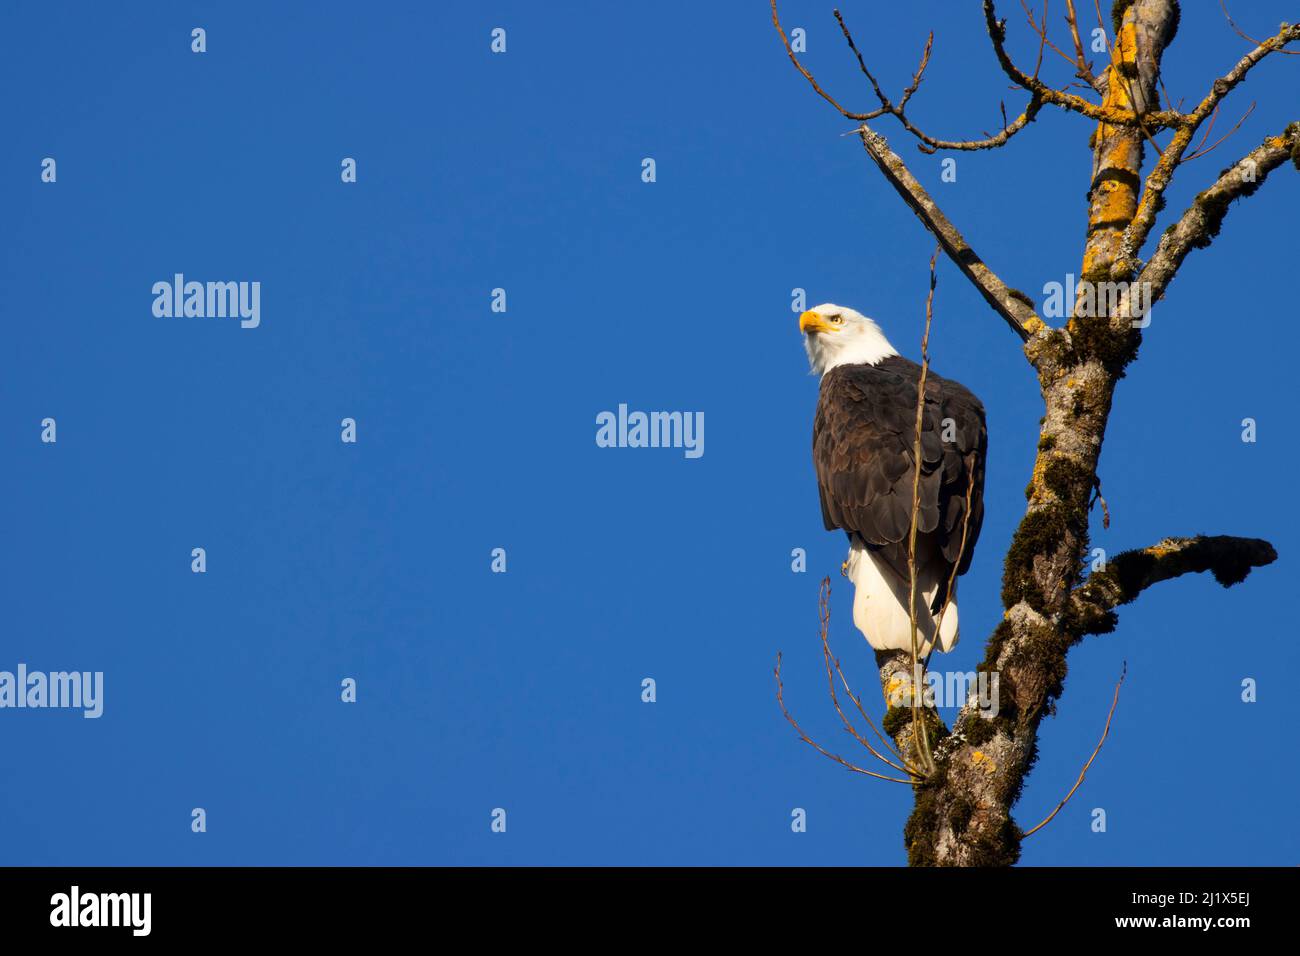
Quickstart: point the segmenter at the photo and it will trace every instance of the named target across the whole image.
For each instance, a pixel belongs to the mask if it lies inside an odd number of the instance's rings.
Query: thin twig
[[[1103,514],[1103,529],[1109,529],[1111,521],[1110,514],[1107,503],[1102,493],[1102,485],[1100,477],[1095,474],[1093,475],[1094,494],[1088,505],[1090,511],[1095,503],[1101,503]]]
[[[919,773],[916,769],[910,766],[901,752],[878,728],[863,706],[859,695],[855,694],[850,686],[837,658],[830,653],[828,636],[829,626],[829,602],[830,582],[828,577],[823,579],[822,586],[824,590],[820,599],[822,622],[821,635],[825,657],[832,662],[847,695],[854,704],[859,713],[886,749],[897,757],[906,766],[896,768],[912,773]],[[832,689],[832,698],[835,702],[835,695]],[[864,742],[869,750],[875,750]]]
[[[1075,57],[1070,56],[1049,38],[1047,26],[1048,12],[1048,4],[1045,0],[1044,5],[1043,19],[1041,25],[1036,19],[1032,9],[1027,0],[1020,0],[1020,4],[1032,29],[1040,38],[1038,57],[1033,77],[1038,78],[1044,46],[1049,48],[1077,70],[1081,70],[1081,61]],[[1067,8],[1072,11],[1072,0],[1067,0]],[[1068,12],[1065,20],[1069,23],[1070,17]],[[1083,76],[1082,71],[1078,75]]]
[[[899,111],[903,110],[909,100],[917,91],[930,59],[934,37],[934,32],[930,31],[917,69],[914,74],[912,82],[904,90],[898,105]]]
[[[1091,63],[1087,58],[1079,32],[1078,19],[1073,0],[1066,0],[1067,11],[1066,18],[1075,48],[1078,71],[1077,75],[1095,90],[1097,82]],[[1046,24],[1046,9],[1044,15],[1044,24]]]
[[[1034,79],[1038,79],[1041,69],[1044,50],[1049,41],[1048,40],[1046,25],[1047,17],[1048,0],[1044,0],[1044,21],[1042,29],[1038,30],[1031,12],[1025,0],[1020,0],[1028,15],[1031,25],[1039,32],[1040,40],[1034,71],[1032,75]],[[1060,52],[1053,43],[1052,48]]]
[[[877,727],[866,712],[861,702],[861,698],[853,692],[845,677],[837,659],[834,659],[835,667],[847,695],[886,749],[893,754],[905,765],[907,772],[913,773],[922,776],[916,768],[910,766],[907,760],[898,749]]]
[[[784,30],[779,22],[776,0],[771,0],[772,21],[782,40],[789,58],[794,65],[810,84],[816,92],[839,111],[845,118],[855,121],[866,121],[882,115],[887,111],[882,109],[867,113],[859,113],[850,111],[843,107],[817,83],[810,71],[805,68],[797,57]]]
[[[1031,835],[1039,830],[1052,820],[1071,798],[1084,781],[1087,772],[1102,748],[1107,738],[1118,701],[1120,690],[1125,678],[1127,666],[1125,662],[1119,679],[1115,687],[1113,699],[1100,740],[1089,758],[1082,768],[1074,785],[1053,811],[1041,822],[1023,834],[1022,839]]]
[[[955,597],[955,582],[961,563],[964,558],[973,491],[975,482],[973,471],[974,455],[967,463],[967,489],[965,497],[965,510],[963,515],[962,532],[958,554],[950,573],[944,602],[935,621],[935,634],[937,643],[943,619],[949,606]]]
[[[899,765],[881,754],[856,729],[842,708],[835,690],[833,669],[843,678],[838,659],[834,659],[830,651],[828,636],[830,612],[829,607],[830,580],[827,576],[822,582],[819,597],[819,612],[824,661],[830,696],[837,714],[849,734],[875,757],[898,771],[923,776],[912,767]],[[867,717],[868,723],[875,729],[873,722]]]
[[[1260,45],[1260,41],[1245,33],[1236,23],[1229,13],[1226,6],[1226,0],[1220,0],[1221,9],[1230,26],[1240,37],[1257,46]],[[1300,51],[1278,50],[1278,52],[1288,55],[1300,55]]]
[[[909,596],[912,677],[913,685],[911,697],[913,740],[919,743],[920,761],[927,772],[933,772],[934,764],[929,744],[928,732],[920,717],[920,689],[918,685],[923,676],[919,671],[918,618],[916,606],[917,586],[916,545],[920,505],[920,483],[922,467],[922,435],[924,420],[925,393],[928,370],[928,345],[933,313],[933,299],[937,282],[936,265],[941,246],[937,244],[929,264],[930,278],[926,304],[926,320],[921,346],[921,369],[919,378],[914,440],[914,473],[909,533],[908,556],[910,585]]]
[[[1211,152],[1228,139],[1241,128],[1244,122],[1255,109],[1257,103],[1253,102],[1232,129],[1222,136],[1207,148],[1202,147],[1209,134],[1208,130],[1202,141],[1202,146],[1183,158],[1182,162],[1185,163],[1206,155]]]
[[[929,61],[933,42],[933,32],[928,37],[919,66],[897,105],[892,102],[869,69],[843,18],[837,10],[833,12],[851,51],[857,60],[861,71],[869,82],[880,106],[868,112],[853,112],[841,104],[816,81],[811,72],[800,62],[779,20],[776,0],[770,0],[773,24],[780,35],[788,57],[817,93],[846,118],[858,122],[864,122],[886,115],[893,115],[908,133],[918,140],[918,149],[930,155],[940,150],[975,151],[1000,147],[1035,119],[1044,103],[1042,97],[1036,94],[1032,95],[1024,111],[1009,126],[1004,122],[1004,130],[1000,134],[980,140],[944,140],[931,136],[914,125],[906,115],[905,106],[918,88]]]
[[[892,777],[859,767],[820,746],[805,733],[789,712],[784,703],[783,696],[783,684],[781,678],[781,655],[778,651],[776,667],[774,672],[777,684],[777,700],[783,714],[801,739],[820,753],[853,772],[888,781],[912,785],[912,780]]]

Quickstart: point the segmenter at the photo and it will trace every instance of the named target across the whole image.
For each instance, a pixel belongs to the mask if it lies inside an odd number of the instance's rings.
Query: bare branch
[[[1246,33],[1239,27],[1229,13],[1227,9],[1225,0],[1220,0],[1220,7],[1230,27],[1241,37],[1251,43],[1259,45],[1260,41]],[[1279,50],[1278,52],[1288,55],[1300,55],[1300,51],[1295,51]]]
[[[925,70],[929,63],[934,37],[933,30],[928,35],[918,67],[913,76],[912,82],[905,88],[897,108],[902,111],[911,97],[919,88]]]
[[[1275,35],[1260,43],[1248,53],[1225,75],[1214,81],[1211,90],[1196,108],[1186,116],[1145,181],[1142,196],[1133,219],[1125,231],[1123,246],[1126,257],[1130,259],[1138,254],[1150,233],[1163,202],[1163,194],[1172,180],[1176,168],[1180,165],[1196,131],[1208,119],[1212,120],[1224,98],[1245,79],[1252,68],[1272,52],[1282,51],[1286,45],[1300,39],[1300,24],[1286,25]],[[1189,159],[1209,151],[1203,150],[1192,155]]]
[[[855,112],[846,108],[820,86],[809,70],[799,61],[779,20],[776,0],[770,0],[773,23],[781,37],[789,59],[817,93],[846,118],[858,122],[865,122],[884,115],[891,115],[898,119],[906,131],[918,140],[918,148],[924,152],[932,154],[940,150],[961,151],[975,151],[1000,147],[1034,120],[1042,105],[1040,97],[1032,97],[1024,112],[1012,124],[1003,123],[1002,133],[980,140],[946,140],[931,136],[914,125],[905,114],[906,104],[918,89],[932,52],[933,32],[929,34],[920,63],[909,86],[905,88],[898,104],[892,102],[869,69],[838,9],[833,12],[849,46],[881,105],[877,109],[867,112]]]
[[[938,139],[927,134],[914,125],[905,115],[903,108],[919,86],[920,80],[929,61],[934,33],[929,35],[918,69],[897,106],[892,103],[866,65],[865,60],[840,12],[836,10],[834,14],[846,41],[881,105],[877,115],[892,114],[907,131],[919,141],[918,148],[929,155],[941,150],[958,151],[975,151],[1000,147],[1034,120],[1041,108],[1041,98],[1032,97],[1024,112],[1010,125],[1004,119],[1002,132],[984,139],[964,141]]]
[[[1215,80],[1210,91],[1193,112],[1187,116],[1186,124],[1196,127],[1209,116],[1223,99],[1244,80],[1252,68],[1271,53],[1281,50],[1290,43],[1300,39],[1300,24],[1286,25],[1275,35],[1262,42],[1240,59],[1236,65],[1225,75]]]
[[[1151,547],[1123,552],[1108,562],[1103,570],[1096,571],[1082,584],[1075,588],[1071,596],[1070,613],[1078,633],[1107,633],[1115,627],[1114,608],[1132,602],[1146,589],[1160,582],[1191,573],[1211,572],[1217,581],[1226,587],[1243,581],[1254,568],[1265,566],[1276,560],[1277,554],[1272,545],[1265,540],[1227,536],[1198,536],[1189,538],[1168,538]]]
[[[1021,339],[1026,340],[1047,326],[1036,313],[1028,297],[1009,288],[978,256],[896,154],[890,150],[884,137],[864,125],[858,131],[868,154],[907,204],[939,242],[944,251],[981,293],[985,299]]]
[[[1281,135],[1268,137],[1261,145],[1223,172],[1209,188],[1199,194],[1177,222],[1165,232],[1148,262],[1139,275],[1139,283],[1149,283],[1150,302],[1160,298],[1191,249],[1207,247],[1216,236],[1232,202],[1257,190],[1271,172],[1290,158],[1300,167],[1300,121],[1289,125]]]
[[[1040,29],[1026,0],[1020,0],[1022,7],[1025,11],[1031,26],[1040,37],[1039,47],[1037,52],[1034,71],[1032,75],[1035,79],[1040,75],[1044,51],[1046,46],[1050,44],[1051,48],[1059,54],[1064,55],[1055,44],[1050,43],[1046,26],[1048,0],[1044,0],[1044,24]]]
[[[804,67],[797,58],[786,34],[780,23],[777,9],[776,0],[771,0],[772,22],[781,37],[789,59],[810,84],[812,88],[846,118],[854,121],[863,122],[883,115],[887,111],[882,108],[869,113],[861,113],[850,111],[841,105],[819,85],[809,70]]]
[[[1042,22],[1037,21],[1028,0],[1020,0],[1020,4],[1025,13],[1029,25],[1040,38],[1039,51],[1033,76],[1039,77],[1042,55],[1044,47],[1049,48],[1075,69],[1077,77],[1096,89],[1097,81],[1085,54],[1078,28],[1077,18],[1073,0],[1066,0],[1067,10],[1064,19],[1070,31],[1075,52],[1072,57],[1051,40],[1048,33],[1049,0],[1044,0]]]
[[[1077,95],[1054,89],[1033,76],[1027,75],[1016,66],[1005,49],[1006,23],[997,19],[993,0],[985,0],[983,5],[988,32],[1000,65],[1012,82],[1032,93],[1040,100],[1081,114],[1097,121],[1120,126],[1136,126],[1142,124],[1156,128],[1178,126],[1184,121],[1183,115],[1172,111],[1158,110],[1145,112],[1140,116],[1133,111],[1112,106],[1095,104]]]
[[[1075,61],[1078,69],[1077,75],[1091,86],[1094,90],[1098,90],[1099,83],[1091,64],[1086,55],[1079,31],[1078,19],[1073,0],[1066,0],[1067,9],[1066,20],[1069,27],[1075,50]],[[1046,25],[1046,6],[1044,12],[1044,25]]]

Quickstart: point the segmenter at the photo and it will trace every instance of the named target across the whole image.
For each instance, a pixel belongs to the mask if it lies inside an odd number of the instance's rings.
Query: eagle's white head
[[[876,364],[884,358],[898,354],[874,321],[852,309],[826,302],[800,314],[799,327],[805,338],[805,346],[813,374],[823,375],[836,366],[850,364]]]

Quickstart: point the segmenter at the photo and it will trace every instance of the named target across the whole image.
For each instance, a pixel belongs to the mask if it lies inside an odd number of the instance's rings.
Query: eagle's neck
[[[885,358],[900,354],[893,347],[878,328],[865,328],[843,339],[829,341],[827,336],[809,336],[806,341],[812,372],[822,376],[838,366],[863,364],[876,365]]]

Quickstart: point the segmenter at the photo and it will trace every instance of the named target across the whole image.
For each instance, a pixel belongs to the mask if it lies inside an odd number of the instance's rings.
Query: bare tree
[[[775,0],[771,15],[791,61],[816,92],[852,123],[870,160],[1018,339],[1040,386],[1045,411],[1025,511],[1006,556],[1001,597],[1005,617],[989,637],[980,670],[999,675],[1000,712],[989,720],[968,700],[949,730],[931,707],[890,706],[882,721],[881,747],[867,747],[893,770],[881,775],[827,752],[800,730],[801,738],[853,770],[911,785],[916,805],[903,834],[912,865],[1010,865],[1018,860],[1022,839],[1046,823],[1022,831],[1010,814],[1036,756],[1039,725],[1061,693],[1068,650],[1087,635],[1110,632],[1117,624],[1116,608],[1134,600],[1149,586],[1181,575],[1208,571],[1226,588],[1277,558],[1273,547],[1264,540],[1222,536],[1173,537],[1121,554],[1083,578],[1091,512],[1100,497],[1098,462],[1116,384],[1136,355],[1151,304],[1161,298],[1189,253],[1214,241],[1233,201],[1253,194],[1287,160],[1300,169],[1300,120],[1267,137],[1210,182],[1156,240],[1147,260],[1140,258],[1165,203],[1164,195],[1180,165],[1219,146],[1234,131],[1210,141],[1223,102],[1260,61],[1300,39],[1300,25],[1284,24],[1268,39],[1255,40],[1227,21],[1253,47],[1188,111],[1161,100],[1161,57],[1178,32],[1179,0],[1114,0],[1109,25],[1095,3],[1103,31],[1110,26],[1105,65],[1098,73],[1087,57],[1073,0],[1064,0],[1069,42],[1059,46],[1049,38],[1047,0],[1040,21],[1027,0],[1020,4],[1039,47],[1032,73],[1019,68],[1005,47],[1007,24],[998,17],[992,0],[982,0],[986,29],[999,68],[1028,98],[1022,113],[982,140],[943,140],[920,130],[905,112],[931,58],[932,33],[913,77],[896,102],[883,91],[838,10],[834,15],[878,106],[860,113],[844,108],[800,62],[780,23]],[[1027,296],[1011,288],[979,257],[871,122],[891,116],[925,153],[1000,148],[1027,128],[1047,104],[1094,122],[1087,222],[1076,301],[1063,328],[1047,324]],[[907,652],[881,652],[876,654],[886,701],[923,701],[915,661]],[[876,729],[825,643],[828,606],[824,589],[822,633],[832,697],[845,726],[863,743],[835,693],[836,677],[860,716]],[[1076,81],[1060,89],[1039,78],[1046,51],[1069,62]],[[1057,811],[1081,783],[1095,751]]]

